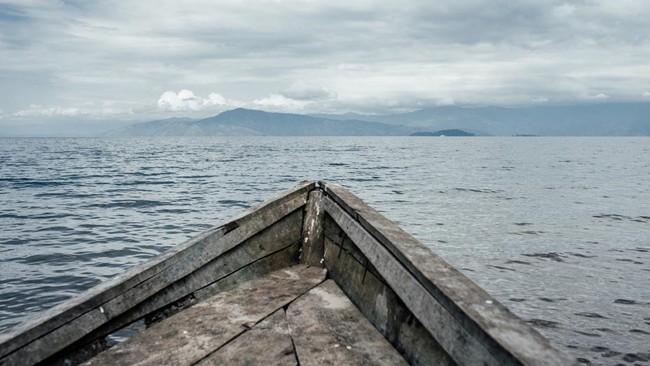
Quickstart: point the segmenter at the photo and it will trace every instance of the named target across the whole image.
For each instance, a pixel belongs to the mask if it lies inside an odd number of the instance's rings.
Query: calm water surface
[[[647,363],[650,352],[650,138],[302,138],[248,137],[238,138],[54,139],[0,139],[0,331],[6,330],[38,312],[51,307],[147,259],[305,179],[326,179],[343,185],[381,211],[485,289],[563,349],[592,364]]]

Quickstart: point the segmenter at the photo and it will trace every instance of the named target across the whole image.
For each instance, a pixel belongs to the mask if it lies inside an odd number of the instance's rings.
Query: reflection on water
[[[5,329],[181,242],[187,238],[305,179],[326,179],[343,185],[391,218],[497,298],[560,347],[593,364],[646,361],[650,352],[650,158],[649,138],[298,138],[226,138],[74,139],[0,139],[0,329]]]

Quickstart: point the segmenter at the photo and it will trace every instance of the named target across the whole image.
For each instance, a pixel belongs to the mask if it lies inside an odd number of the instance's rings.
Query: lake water
[[[591,364],[646,363],[650,350],[650,138],[534,138],[284,137],[207,138],[57,139],[0,139],[0,332],[41,311],[53,306],[157,254],[269,197],[306,179],[324,179],[341,184],[384,213],[522,317],[562,349]]]

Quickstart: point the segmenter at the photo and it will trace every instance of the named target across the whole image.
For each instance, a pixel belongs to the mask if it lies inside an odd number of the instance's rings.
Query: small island
[[[458,129],[450,129],[446,130],[442,130],[434,132],[416,132],[409,135],[411,136],[448,136],[457,137],[476,136],[472,133],[471,133]]]

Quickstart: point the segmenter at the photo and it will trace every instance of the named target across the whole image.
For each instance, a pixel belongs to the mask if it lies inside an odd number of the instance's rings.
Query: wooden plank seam
[[[258,325],[273,315],[277,310],[282,309],[286,311],[290,305],[302,296],[320,285],[327,280],[327,276],[320,282],[315,284],[279,308],[275,309],[263,318],[262,318],[251,325],[247,324],[242,324],[242,331],[232,338],[205,356],[200,360],[196,360],[195,364],[197,364],[204,360],[208,358],[213,354],[226,346],[245,334],[247,332],[252,331],[254,327]],[[290,332],[289,332],[292,342],[294,354],[298,361],[296,347]]]
[[[468,331],[457,318],[444,307],[434,297],[428,296],[429,300],[412,297],[397,283],[391,283],[391,287],[395,288],[402,300],[413,313],[434,335],[440,332],[433,323],[429,316],[439,316],[423,314],[424,309],[429,309],[451,322],[443,326],[450,329],[444,332],[451,332],[454,338],[460,337],[460,343],[450,339],[446,339],[448,335],[442,338],[440,334],[434,338],[442,345],[446,345],[447,350],[457,362],[468,364],[479,364],[477,359],[468,356],[464,349],[469,348],[489,364],[494,365],[499,364],[491,353],[475,338]],[[383,245],[334,201],[330,199],[325,199],[325,206],[332,217],[349,237],[353,233],[366,236],[370,241],[367,245],[373,245],[375,249],[370,249],[373,253],[359,245],[364,239],[351,237],[351,240],[355,241],[366,257],[375,256],[377,260],[387,266],[384,271],[388,270],[391,265],[398,265],[403,276],[411,277],[405,284],[413,282],[417,284],[415,291],[429,294],[428,290],[417,281],[411,272]],[[350,220],[349,224],[354,223],[358,229],[346,228],[347,224],[340,220]],[[382,255],[389,261],[385,262],[381,259]],[[463,350],[459,349],[460,344],[464,344]],[[392,281],[383,274],[389,283]],[[383,271],[378,267],[379,272]],[[375,252],[380,248],[380,252]]]
[[[36,357],[35,362],[41,361],[66,347],[82,337],[83,336],[78,334],[72,337],[65,337],[65,340],[59,337],[59,342],[64,342],[63,344],[54,346],[55,348],[44,349],[38,348],[42,350],[43,356],[37,356],[31,351],[26,350],[26,348],[34,348],[29,346],[36,343],[42,343],[42,338],[46,337],[51,334],[55,334],[56,330],[61,330],[77,321],[88,318],[99,307],[115,301],[121,296],[133,291],[137,287],[144,285],[160,274],[173,269],[176,263],[188,259],[188,257],[199,255],[198,262],[202,263],[210,260],[210,258],[190,250],[185,250],[178,254],[182,255],[173,263],[166,263],[151,275],[137,283],[119,293],[115,294],[112,298],[106,300],[100,305],[93,307],[73,318],[39,336],[31,340],[27,340],[27,342],[11,351],[10,351],[0,360],[0,364],[11,363],[17,360],[25,357],[29,358]],[[277,205],[277,206],[285,208],[283,214],[272,219],[274,224],[282,218],[291,213],[296,209],[302,208],[307,201],[303,197],[300,206],[287,210],[285,209],[293,206],[292,202],[297,202],[301,195],[286,201]],[[217,250],[211,258],[221,255],[229,250],[234,248],[266,227],[265,226],[250,233],[246,233],[244,238],[235,243],[229,243],[232,247],[225,250]],[[92,320],[93,324],[99,321],[96,326],[98,327],[122,313],[115,313],[110,315],[106,312],[100,312],[104,320]],[[269,205],[260,206],[260,211],[253,212],[263,217],[277,207]],[[229,234],[233,235],[236,230],[244,230],[245,226],[237,224],[237,228],[230,229]],[[210,237],[202,235],[201,240],[209,241],[204,245],[208,246],[213,243],[209,243]],[[216,241],[224,240],[227,242],[230,236],[228,235],[222,235]],[[244,220],[248,223],[254,221],[246,220],[251,213],[238,220]],[[24,354],[18,358],[17,353]],[[198,268],[195,268],[188,273],[190,273]]]
[[[245,264],[244,267],[233,268],[231,272],[224,273],[216,279],[199,287],[190,287],[195,289],[191,293],[184,292],[180,295],[172,295],[174,298],[169,297],[169,293],[162,294],[162,298],[166,299],[161,305],[160,296],[156,298],[161,292],[152,295],[130,310],[134,309],[138,312],[137,317],[129,316],[128,312],[112,320],[117,322],[116,327],[110,328],[99,328],[80,340],[80,344],[76,345],[76,348],[83,347],[88,344],[92,343],[96,339],[123,328],[136,321],[156,311],[160,310],[173,304],[183,298],[190,296],[195,296],[199,301],[207,297],[202,294],[209,287],[230,277],[244,268],[248,268],[255,265],[260,262],[265,261],[269,258],[294,246],[299,245],[300,237],[298,236],[294,241],[270,252]],[[182,287],[188,286],[188,284],[181,284],[181,282],[186,280],[206,267],[203,266],[167,287],[161,291],[165,291],[177,284]],[[147,309],[146,303],[150,301],[158,302],[155,309],[144,312],[141,306],[145,306],[144,310]],[[213,260],[213,262],[222,258],[237,250],[242,246],[238,246],[218,257]],[[277,222],[279,222],[288,218],[296,214],[296,209],[294,211]],[[128,316],[123,321],[123,316]],[[246,241],[253,239],[249,237]],[[176,289],[172,291],[179,291]]]

